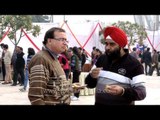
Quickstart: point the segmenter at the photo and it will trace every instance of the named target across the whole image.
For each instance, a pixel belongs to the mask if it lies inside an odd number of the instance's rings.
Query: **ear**
[[[48,44],[51,44],[51,41],[53,40],[49,39],[48,40]]]
[[[51,40],[52,39],[48,38],[48,42],[51,42]]]

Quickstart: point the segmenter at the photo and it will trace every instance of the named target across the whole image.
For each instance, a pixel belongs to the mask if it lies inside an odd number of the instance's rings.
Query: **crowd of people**
[[[153,48],[152,53],[150,49],[152,48],[148,47],[147,47],[143,50],[145,51],[139,51],[135,46],[132,51],[131,53],[130,51],[130,55],[139,60],[140,63],[143,64],[145,71],[145,75],[147,75],[152,76],[155,69],[156,69],[156,75],[159,76],[160,76],[160,56],[159,51],[158,51],[154,49]]]
[[[26,91],[26,87],[28,82],[28,74],[24,72],[26,72],[28,68],[28,62],[30,58],[31,60],[31,55],[34,55],[35,53],[34,49],[30,47],[28,49],[28,54],[26,59],[24,56],[23,48],[17,45],[12,53],[9,49],[9,46],[6,44],[2,43],[0,44],[1,48],[0,63],[0,71],[2,74],[2,85],[11,84],[11,86],[15,86],[19,84],[20,86],[24,86],[23,90],[21,88],[20,91],[25,91]]]

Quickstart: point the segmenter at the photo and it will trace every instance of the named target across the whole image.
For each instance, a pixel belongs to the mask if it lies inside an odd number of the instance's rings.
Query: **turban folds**
[[[105,38],[109,37],[118,44],[119,44],[119,46],[124,48],[127,44],[127,36],[125,32],[119,28],[113,26],[111,27],[107,27],[104,31],[104,38],[107,39]]]

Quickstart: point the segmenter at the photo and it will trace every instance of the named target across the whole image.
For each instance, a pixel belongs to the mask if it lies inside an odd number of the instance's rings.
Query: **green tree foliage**
[[[144,27],[139,25],[136,23],[132,23],[128,21],[124,22],[125,21],[118,21],[117,23],[113,23],[112,26],[115,26],[120,28],[126,32],[128,39],[129,42],[128,43],[129,46],[132,45],[136,44],[134,43],[139,43],[139,45],[143,45],[143,39],[144,41],[147,37],[147,33],[144,28]],[[99,32],[101,37],[101,42],[103,45],[105,41],[103,36],[103,32],[105,28],[103,28],[103,30]]]
[[[8,36],[12,43],[16,46],[17,46],[19,42],[24,35],[24,33],[20,30],[23,29],[28,33],[33,33],[31,34],[35,37],[39,35],[40,31],[40,26],[36,25],[33,25],[32,22],[32,16],[28,15],[2,15],[0,16],[1,30],[1,37],[0,35],[1,39],[4,32],[7,28],[10,28],[10,30],[8,34]],[[16,33],[20,32],[19,33],[19,34]]]

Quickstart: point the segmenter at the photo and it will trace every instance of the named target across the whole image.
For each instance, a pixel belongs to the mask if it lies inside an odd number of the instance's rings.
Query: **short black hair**
[[[131,50],[136,51],[136,47],[135,47]]]
[[[95,50],[97,48],[95,46],[91,49]]]
[[[28,50],[28,55],[35,55],[35,50],[33,48],[29,47]]]
[[[4,44],[3,47],[4,49],[8,49],[8,45],[6,44]]]
[[[21,47],[19,47],[22,52],[23,50],[23,48]]]
[[[148,47],[147,50],[148,51],[151,49]]]
[[[4,45],[4,43],[1,43],[0,46],[3,47]]]
[[[46,45],[48,38],[54,38],[55,37],[54,34],[55,31],[64,32],[65,32],[65,30],[61,28],[57,27],[52,27],[52,28],[48,30],[45,34],[43,44]]]

